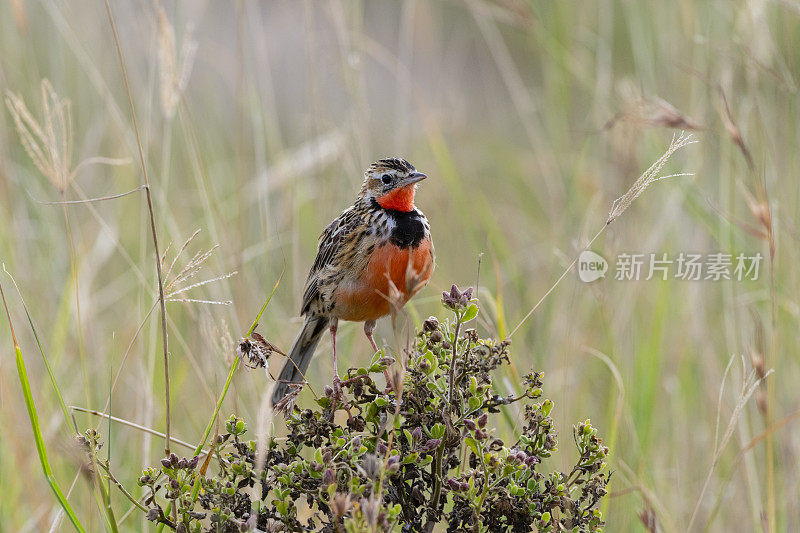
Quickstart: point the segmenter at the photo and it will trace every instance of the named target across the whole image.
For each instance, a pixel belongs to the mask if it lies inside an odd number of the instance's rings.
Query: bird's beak
[[[401,184],[402,187],[408,186],[414,184],[427,178],[427,176],[423,173],[418,172],[414,172],[404,179]]]

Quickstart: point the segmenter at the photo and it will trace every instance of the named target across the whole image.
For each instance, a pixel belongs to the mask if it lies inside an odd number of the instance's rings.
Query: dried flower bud
[[[472,419],[464,419],[463,421],[468,430],[473,431],[477,428],[476,424],[475,423]]]
[[[441,439],[430,439],[419,449],[419,453],[423,454],[424,453],[428,453],[438,448],[441,443]]]
[[[485,427],[488,420],[488,415],[487,413],[483,413],[477,420],[477,424],[480,428],[484,428]]]
[[[398,455],[393,455],[387,459],[386,465],[386,469],[389,474],[393,474],[399,471],[400,467],[400,459]]]
[[[169,457],[164,457],[166,458],[161,459],[161,464],[166,468],[171,468],[172,466],[172,464]]]
[[[471,287],[462,292],[458,289],[456,285],[453,285],[449,293],[445,292],[442,293],[442,301],[445,306],[455,310],[456,309],[466,307],[471,299],[473,290]]]
[[[322,479],[323,486],[330,486],[336,482],[336,474],[333,469],[328,468],[323,475],[323,481]]]
[[[473,287],[469,287],[463,292],[462,297],[465,298],[468,302],[468,300],[472,299],[472,295],[474,290]]]
[[[440,343],[443,339],[443,335],[440,330],[439,332],[438,330],[431,333],[430,337],[430,341],[435,344]]]
[[[427,332],[432,332],[438,330],[439,324],[438,320],[435,316],[431,316],[423,322],[423,330]]]

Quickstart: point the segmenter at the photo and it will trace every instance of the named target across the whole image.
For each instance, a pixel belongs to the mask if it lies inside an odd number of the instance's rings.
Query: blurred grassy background
[[[233,355],[233,341],[243,333],[281,273],[282,280],[258,330],[285,349],[296,334],[302,286],[322,228],[354,199],[365,165],[384,155],[403,155],[431,177],[421,187],[417,202],[431,220],[437,252],[437,273],[409,309],[413,321],[438,311],[439,292],[451,284],[475,285],[480,253],[484,333],[506,336],[605,221],[609,206],[666,148],[675,127],[697,126],[697,143],[677,154],[665,171],[696,173],[653,185],[592,247],[609,259],[621,252],[759,252],[768,257],[769,245],[755,234],[771,228],[777,241],[773,277],[765,261],[757,282],[603,281],[587,286],[571,274],[512,338],[517,371],[545,370],[547,395],[555,400],[565,465],[571,455],[569,424],[590,417],[612,448],[612,496],[607,504],[608,531],[645,531],[640,512],[667,531],[685,531],[697,507],[693,531],[792,530],[800,525],[800,468],[798,324],[799,149],[800,5],[795,0],[738,2],[572,2],[485,0],[429,2],[406,0],[367,2],[177,2],[158,7],[147,1],[112,3],[129,76],[151,184],[161,248],[172,242],[166,264],[197,228],[202,230],[176,261],[178,271],[199,251],[220,245],[188,284],[237,271],[236,275],[185,293],[193,299],[231,301],[232,305],[168,302],[173,435],[190,443],[199,440]],[[103,410],[113,374],[123,369],[110,406],[114,415],[164,431],[164,401],[158,313],[154,312],[155,274],[144,193],[88,205],[42,205],[63,198],[25,154],[8,108],[0,112],[0,258],[19,284],[67,403]],[[90,156],[128,158],[128,164],[82,166],[63,197],[71,200],[126,192],[142,184],[136,142],[112,35],[102,2],[0,1],[0,89],[19,95],[41,121],[41,79],[48,78],[59,95],[71,101],[73,167]],[[40,471],[12,357],[10,337],[2,327],[0,367],[0,530],[47,531],[58,508]],[[26,360],[56,476],[66,491],[76,478],[79,463],[18,297],[8,288],[11,310]],[[159,460],[164,441],[116,424],[109,449],[119,478],[130,487],[142,466]],[[721,437],[736,406],[741,385],[740,354],[776,370],[769,395],[763,387],[743,409],[701,500],[700,495],[714,456],[718,411]],[[222,411],[255,420],[265,385],[263,373],[239,371]],[[69,498],[92,531],[104,527],[88,482],[78,478]],[[343,359],[360,363],[370,356],[358,324],[340,327]],[[329,344],[323,343],[309,377],[315,385],[330,379]],[[754,162],[752,172],[735,138],[736,127]],[[389,320],[383,320],[376,336],[393,343]],[[726,388],[719,394],[730,355],[737,354]],[[122,526],[146,530],[146,522],[131,516]],[[113,492],[118,518],[130,506]],[[77,412],[78,428],[99,422]]]

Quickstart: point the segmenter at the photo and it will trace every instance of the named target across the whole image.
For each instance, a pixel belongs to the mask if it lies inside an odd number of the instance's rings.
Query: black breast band
[[[422,220],[422,216],[415,210],[407,212],[387,209],[383,209],[386,214],[395,222],[395,224],[390,235],[390,241],[397,246],[402,247],[417,247],[425,236],[425,228]]]

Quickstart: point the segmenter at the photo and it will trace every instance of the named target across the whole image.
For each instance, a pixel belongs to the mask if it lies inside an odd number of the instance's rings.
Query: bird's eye
[[[383,174],[381,178],[381,181],[385,184],[387,185],[391,183],[392,179],[390,175],[388,174]]]

